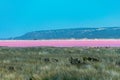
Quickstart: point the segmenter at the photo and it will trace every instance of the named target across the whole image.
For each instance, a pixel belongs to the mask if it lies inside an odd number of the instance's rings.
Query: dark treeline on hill
[[[65,29],[49,30],[43,30],[39,31],[29,32],[21,36],[15,37],[11,39],[20,40],[22,39],[23,40],[33,40],[48,39],[73,39],[71,38],[78,39],[85,39],[83,38],[90,39],[119,39],[120,37],[120,28],[118,27],[112,27],[106,28],[108,27],[105,27],[101,28],[81,28],[69,29]]]

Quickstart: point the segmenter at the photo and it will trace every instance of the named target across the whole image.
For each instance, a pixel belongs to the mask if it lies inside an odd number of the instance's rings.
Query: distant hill
[[[110,38],[115,39],[119,39],[120,37],[120,27],[112,27],[108,28],[80,28],[70,29],[66,29],[50,30],[43,30],[39,31],[29,32],[21,36],[15,37],[11,39],[18,40],[22,40],[20,39],[25,40],[34,40],[49,39],[74,39],[72,38],[77,39],[81,39],[85,38],[90,39],[112,39]]]

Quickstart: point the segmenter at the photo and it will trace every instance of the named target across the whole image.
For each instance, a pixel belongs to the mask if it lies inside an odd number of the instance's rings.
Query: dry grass
[[[56,48],[50,47],[32,48],[9,48],[1,47],[0,50],[0,80],[120,80],[120,48]],[[71,64],[69,60],[70,57],[77,58],[81,60],[81,62],[85,62],[84,63],[76,64]],[[101,61],[96,62],[87,60],[88,61],[83,61],[83,57],[94,57],[99,59]],[[52,60],[56,59],[59,61],[54,61]],[[46,59],[49,59],[49,61],[46,61]]]

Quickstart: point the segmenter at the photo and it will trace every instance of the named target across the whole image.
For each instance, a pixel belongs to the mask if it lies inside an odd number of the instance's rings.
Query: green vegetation
[[[120,48],[107,48],[109,47],[103,48],[73,48],[63,48],[45,47],[26,48],[12,48],[0,47],[0,80],[120,80]]]

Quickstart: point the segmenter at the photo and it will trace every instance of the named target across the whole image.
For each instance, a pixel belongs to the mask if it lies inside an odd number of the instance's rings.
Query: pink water
[[[0,46],[16,47],[33,47],[42,46],[46,46],[61,47],[120,47],[120,40],[115,40],[117,39],[111,40],[108,39],[108,40],[103,39],[105,40],[0,40]]]

